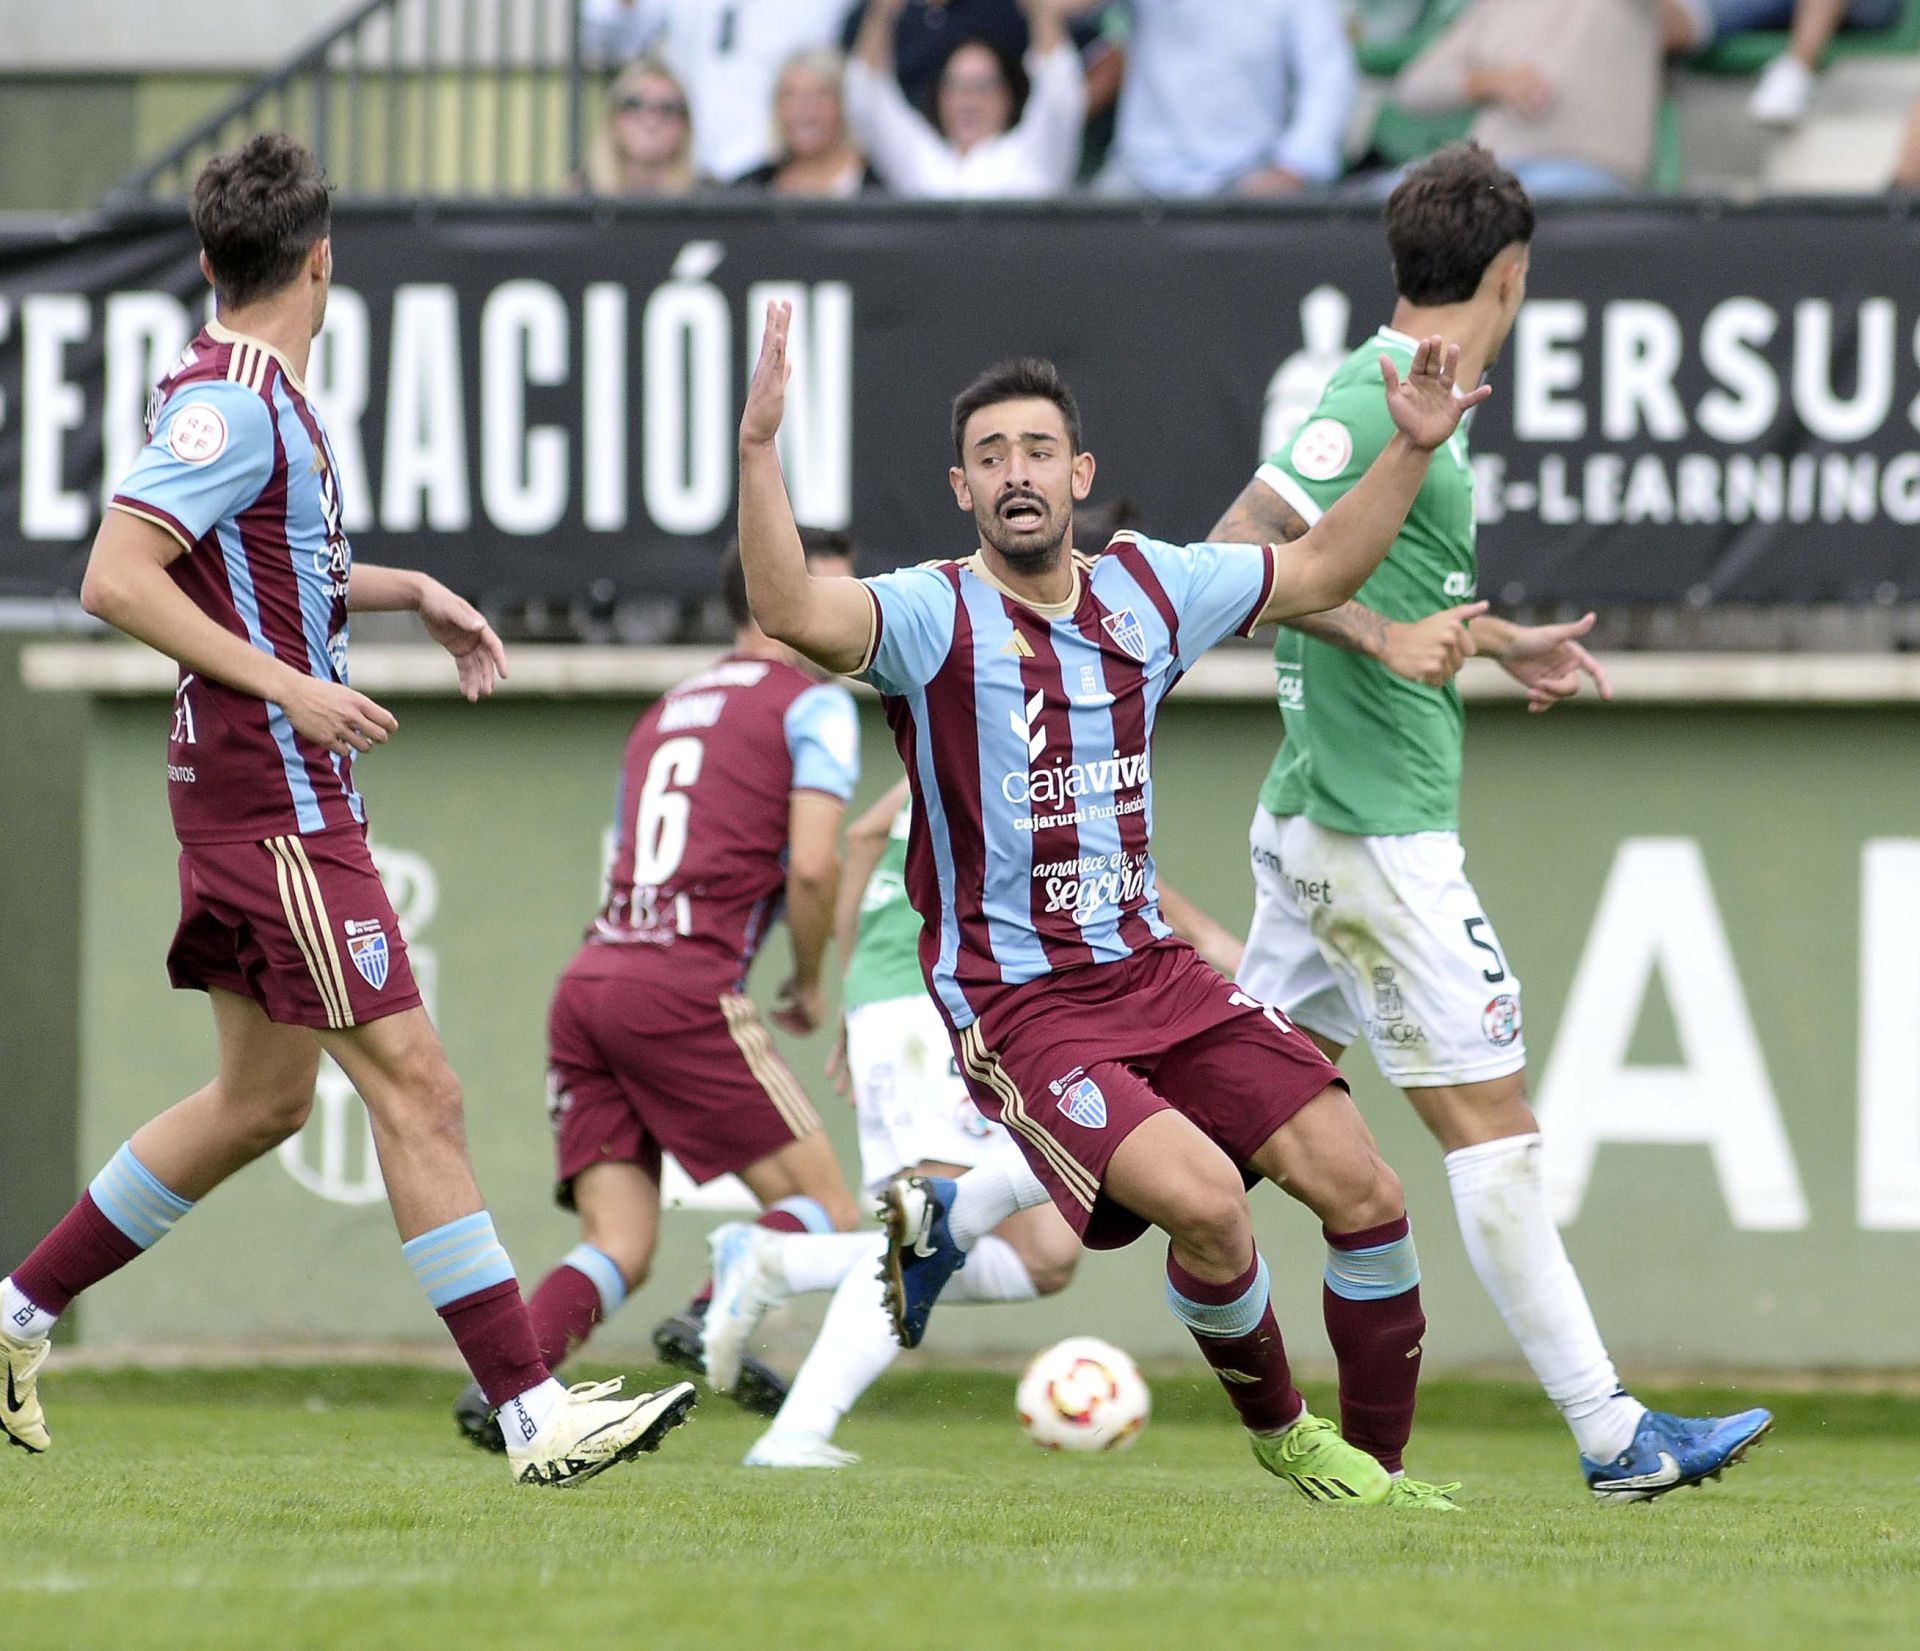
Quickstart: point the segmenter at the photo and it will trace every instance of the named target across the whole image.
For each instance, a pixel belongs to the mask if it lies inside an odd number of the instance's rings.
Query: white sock
[[[1611,1460],[1627,1448],[1646,1408],[1623,1391],[1548,1206],[1540,1164],[1541,1137],[1534,1133],[1455,1150],[1444,1159],[1465,1246],[1475,1271],[1545,1391],[1568,1423],[1583,1454],[1597,1461]]]
[[[878,1283],[864,1267],[847,1272],[833,1295],[819,1333],[771,1427],[775,1431],[796,1430],[830,1437],[840,1420],[899,1353]],[[877,1242],[869,1254],[878,1257]]]
[[[956,1304],[1020,1301],[1038,1298],[1038,1291],[1023,1261],[1009,1242],[990,1234],[979,1239],[968,1255],[966,1266],[954,1274],[942,1293],[942,1302]]]
[[[530,1442],[545,1424],[566,1397],[566,1389],[558,1380],[550,1376],[547,1380],[509,1400],[498,1409],[497,1415],[504,1436],[510,1444]]]
[[[955,1241],[962,1250],[969,1250],[1014,1213],[1049,1202],[1049,1195],[1018,1149],[1009,1143],[957,1179],[955,1201],[947,1219]]]
[[[59,1315],[42,1309],[15,1286],[9,1275],[0,1281],[0,1327],[16,1341],[29,1342],[45,1338],[57,1322]]]
[[[782,1244],[780,1257],[788,1288],[793,1294],[833,1290],[852,1273],[863,1268],[871,1280],[884,1245],[884,1234],[870,1229],[846,1233],[788,1235]]]

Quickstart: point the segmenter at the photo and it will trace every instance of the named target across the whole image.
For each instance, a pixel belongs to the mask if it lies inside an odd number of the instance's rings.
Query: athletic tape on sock
[[[1351,1301],[1382,1300],[1403,1294],[1420,1284],[1420,1272],[1411,1232],[1407,1235],[1390,1243],[1357,1250],[1345,1250],[1328,1245],[1324,1283],[1335,1294]]]
[[[477,1292],[516,1280],[512,1262],[499,1242],[490,1214],[483,1210],[440,1226],[403,1244],[403,1254],[434,1309],[441,1310]]]
[[[144,1250],[153,1247],[194,1204],[169,1190],[138,1161],[128,1143],[123,1145],[90,1184],[89,1193],[95,1205],[128,1239]]]
[[[617,1263],[604,1252],[585,1242],[576,1246],[561,1258],[561,1263],[584,1275],[595,1287],[600,1299],[602,1318],[610,1316],[625,1301],[628,1291],[626,1281]]]
[[[835,1224],[824,1206],[817,1200],[805,1195],[796,1195],[778,1200],[769,1210],[787,1213],[799,1220],[807,1232],[815,1234],[828,1234],[836,1231]]]
[[[1258,1257],[1255,1276],[1244,1292],[1233,1301],[1225,1303],[1200,1303],[1182,1294],[1169,1279],[1167,1289],[1168,1304],[1176,1317],[1195,1333],[1220,1338],[1232,1338],[1248,1334],[1258,1327],[1266,1312],[1269,1300],[1269,1273],[1264,1257]]]

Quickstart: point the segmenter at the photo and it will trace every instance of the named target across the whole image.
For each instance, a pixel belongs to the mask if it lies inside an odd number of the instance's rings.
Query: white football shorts
[[[1280,820],[1257,805],[1249,837],[1257,901],[1237,984],[1314,1033],[1347,1046],[1364,1036],[1384,1077],[1401,1089],[1461,1085],[1499,1078],[1525,1067],[1520,985],[1464,871],[1464,853],[1456,833],[1436,832],[1370,837],[1333,832],[1299,816]]]
[[[978,1112],[958,1071],[945,1023],[929,997],[921,994],[870,1003],[855,1008],[846,1017],[848,1061],[856,1107],[863,1183],[878,1192],[901,1170],[925,1161],[972,1167],[1000,1151],[1015,1150],[1003,1127]]]

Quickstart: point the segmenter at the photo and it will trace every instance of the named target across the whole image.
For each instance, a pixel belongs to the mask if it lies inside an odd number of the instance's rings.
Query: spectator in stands
[[[810,48],[789,59],[776,82],[774,106],[779,155],[776,160],[741,177],[739,184],[793,196],[850,197],[879,182],[849,135],[845,117],[843,89],[845,62],[837,51]]]
[[[729,183],[773,160],[774,134],[769,115],[780,70],[798,51],[834,46],[859,0],[644,0],[662,19],[658,50],[688,86],[696,136],[696,161],[702,176]]]
[[[938,76],[957,41],[976,40],[987,43],[1009,59],[1021,61],[1029,46],[1029,27],[1019,0],[906,0],[895,23],[892,55],[894,69],[906,97],[916,108],[932,108]],[[846,37],[850,48],[861,18],[851,19]]]
[[[609,196],[672,197],[689,195],[695,189],[694,144],[688,100],[679,80],[657,59],[643,56],[624,69],[608,91],[605,116],[587,156],[587,183],[591,193]]]
[[[1900,18],[1905,0],[1676,0],[1689,18],[1690,28],[1684,44],[1688,49],[1705,50],[1730,34],[1755,30],[1790,29],[1788,50],[1768,64],[1756,81],[1748,106],[1749,114],[1760,123],[1784,127],[1798,124],[1807,112],[1815,79],[1828,45],[1842,26],[1852,29],[1885,29]]]
[[[1086,105],[1081,62],[1064,25],[1064,0],[1020,0],[1032,32],[1024,65],[983,40],[956,41],[936,78],[932,120],[909,104],[893,72],[891,47],[895,26],[907,0],[869,0],[845,78],[849,123],[885,184],[898,195],[920,198],[1034,197],[1059,193],[1069,187],[1075,172]]]
[[[654,44],[663,24],[657,0],[582,0],[580,15],[580,39],[582,56],[589,64],[613,68],[647,52]]]
[[[1498,157],[1535,197],[1612,195],[1644,187],[1651,171],[1668,29],[1660,0],[1476,0],[1403,70],[1395,83],[1392,96],[1411,114],[1437,114],[1470,107],[1478,109],[1469,134]]]
[[[1104,192],[1189,197],[1226,193],[1286,195],[1333,181],[1340,173],[1342,145],[1355,94],[1356,69],[1341,0],[1232,0],[1232,4],[1173,0],[1130,0],[1129,59],[1119,106],[1113,156],[1099,183]]]

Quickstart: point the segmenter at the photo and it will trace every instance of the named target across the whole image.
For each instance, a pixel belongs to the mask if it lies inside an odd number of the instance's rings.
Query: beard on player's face
[[[976,523],[984,542],[1015,570],[1025,573],[1044,573],[1056,566],[1061,558],[1072,521],[1071,499],[1056,507],[1037,490],[1017,485],[1006,488],[986,509],[976,502]]]

